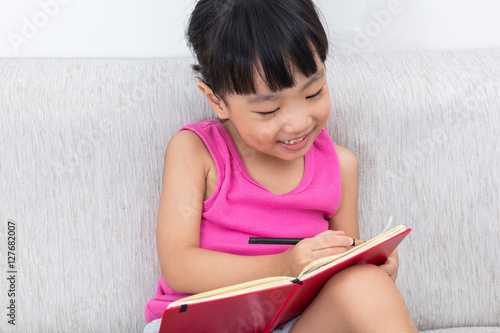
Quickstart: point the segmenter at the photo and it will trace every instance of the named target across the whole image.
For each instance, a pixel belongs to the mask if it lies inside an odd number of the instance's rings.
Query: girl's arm
[[[341,171],[341,188],[342,192],[341,201],[337,212],[333,217],[329,219],[331,230],[343,230],[347,236],[358,239],[359,235],[357,216],[359,174],[358,163],[356,157],[351,151],[344,147],[335,144]],[[394,282],[397,279],[399,265],[397,249],[389,257],[385,263],[380,266],[391,278]]]
[[[305,265],[318,258],[343,252],[350,241],[342,232],[328,231],[303,241],[281,254],[260,256],[238,256],[199,248],[201,215],[207,176],[212,163],[208,150],[200,138],[192,131],[181,131],[174,136],[168,146],[166,154],[161,198],[157,223],[157,250],[163,276],[169,287],[179,292],[196,293],[264,277],[285,275],[296,276]]]
[[[359,239],[359,233],[357,217],[358,195],[359,179],[358,162],[356,156],[348,149],[339,145],[335,144],[335,147],[339,162],[341,174],[341,200],[339,206],[335,215],[329,219],[329,228],[332,230],[341,230],[345,232],[345,234],[353,238]]]

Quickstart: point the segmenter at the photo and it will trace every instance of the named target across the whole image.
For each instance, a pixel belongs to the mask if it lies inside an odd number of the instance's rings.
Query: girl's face
[[[257,94],[247,95],[227,95],[221,103],[221,111],[218,118],[230,120],[225,124],[240,151],[248,152],[289,161],[301,158],[308,152],[317,136],[326,124],[330,111],[331,105],[324,64],[318,61],[318,71],[308,78],[299,73],[295,75],[296,83],[294,87],[282,90],[275,93],[271,92],[259,76],[255,86]]]

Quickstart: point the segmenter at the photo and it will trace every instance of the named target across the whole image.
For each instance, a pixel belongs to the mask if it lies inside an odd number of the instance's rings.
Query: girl
[[[170,141],[166,152],[163,184],[157,226],[157,245],[162,274],[155,296],[146,306],[146,332],[157,332],[162,313],[170,302],[192,294],[247,281],[272,276],[295,276],[312,260],[346,251],[354,238],[359,238],[357,220],[358,172],[357,158],[348,149],[333,144],[325,128],[331,107],[325,67],[328,45],[327,37],[311,0],[200,0],[193,11],[187,31],[188,39],[200,63],[193,68],[201,75],[198,86],[219,118],[183,127]],[[398,262],[396,251],[382,266],[358,265],[346,269],[330,278],[319,294],[302,315],[279,328],[274,332],[416,332],[403,300],[394,283],[397,274]],[[248,245],[249,236],[307,238],[294,246]]]

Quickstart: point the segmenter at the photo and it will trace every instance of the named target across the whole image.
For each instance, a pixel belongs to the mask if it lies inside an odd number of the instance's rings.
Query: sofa
[[[196,78],[189,66],[195,61],[190,58],[169,59],[0,59],[0,243],[2,275],[0,332],[142,332],[144,325],[144,305],[154,294],[160,273],[156,251],[155,226],[159,201],[165,149],[169,140],[183,124],[213,118],[214,114],[196,87]],[[397,283],[419,331],[441,333],[500,332],[500,49],[478,49],[431,52],[375,53],[333,53],[327,60],[327,70],[333,109],[326,128],[335,142],[347,147],[357,155],[360,167],[359,223],[362,239],[368,239],[383,230],[392,215],[395,225],[403,224],[413,230],[399,248],[400,268]]]

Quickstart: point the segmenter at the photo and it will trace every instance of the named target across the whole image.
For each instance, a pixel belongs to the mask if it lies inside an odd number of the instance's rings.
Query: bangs
[[[308,78],[318,70],[316,62],[317,57],[324,63],[328,49],[327,37],[314,6],[311,1],[257,0],[234,0],[223,13],[218,12],[219,25],[212,31],[210,52],[206,53],[201,58],[198,52],[199,69],[203,78],[215,93],[223,95],[232,93],[246,95],[256,93],[255,86],[255,75],[259,75],[270,91],[274,92],[295,86],[294,74],[299,72]]]

